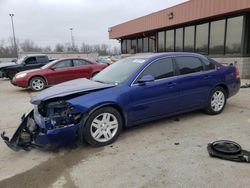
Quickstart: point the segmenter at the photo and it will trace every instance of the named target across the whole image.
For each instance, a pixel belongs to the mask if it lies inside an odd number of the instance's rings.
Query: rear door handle
[[[172,82],[171,82],[166,85],[170,88],[172,88],[176,86],[176,83]]]

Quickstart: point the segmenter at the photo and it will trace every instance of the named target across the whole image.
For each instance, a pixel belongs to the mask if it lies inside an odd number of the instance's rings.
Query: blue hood
[[[60,97],[62,97],[77,93],[81,92],[94,90],[98,89],[102,89],[107,88],[115,86],[111,84],[106,84],[97,82],[83,78],[80,79],[78,79],[62,83],[54,86],[43,91],[36,96],[31,99],[31,103],[34,104],[40,104],[41,101],[45,101],[49,99]]]

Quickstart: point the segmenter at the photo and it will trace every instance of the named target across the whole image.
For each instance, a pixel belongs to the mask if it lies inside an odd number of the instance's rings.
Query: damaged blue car
[[[163,54],[156,54],[135,56],[123,59],[113,64],[94,76],[91,80],[85,79],[79,79],[63,83],[44,90],[30,101],[35,107],[27,116],[23,116],[21,123],[11,139],[6,136],[5,131],[1,135],[6,144],[12,149],[17,151],[21,149],[27,150],[31,147],[53,148],[59,146],[85,140],[88,143],[94,146],[104,146],[112,143],[117,139],[123,128],[162,118],[200,109],[204,109],[208,114],[215,115],[222,112],[226,104],[228,98],[234,95],[239,91],[240,83],[239,72],[237,68],[231,65],[227,66],[222,65],[202,55],[191,53],[165,53]]]

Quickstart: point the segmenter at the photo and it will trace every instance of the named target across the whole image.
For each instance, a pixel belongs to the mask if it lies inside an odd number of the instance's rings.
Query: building
[[[176,51],[195,52],[207,55],[223,63],[237,63],[241,73],[242,78],[250,78],[250,0],[191,0],[184,3],[132,20],[109,28],[109,35],[110,39],[118,39],[121,43],[121,49],[123,54],[127,54],[151,52],[169,52]]]

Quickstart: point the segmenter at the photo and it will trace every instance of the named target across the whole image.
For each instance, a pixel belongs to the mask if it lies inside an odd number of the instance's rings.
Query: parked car
[[[165,53],[163,54],[145,55],[132,57],[121,60],[111,65],[95,76],[92,80],[82,79],[78,79],[60,84],[45,90],[32,99],[30,102],[36,106],[24,119],[11,140],[3,132],[2,137],[10,148],[17,150],[21,148],[26,149],[32,146],[48,147],[49,146],[72,143],[78,139],[85,140],[90,144],[94,146],[104,146],[112,143],[117,139],[123,128],[154,120],[195,110],[203,109],[209,114],[213,115],[220,114],[226,105],[227,99],[238,93],[240,86],[239,72],[235,66],[224,66],[208,58],[198,54],[188,53]]]
[[[45,87],[53,85],[67,81],[79,78],[90,78],[105,68],[108,65],[103,65],[91,62],[85,59],[75,58],[65,58],[53,61],[39,69],[35,69],[18,73],[12,80],[11,83],[16,86],[24,88],[30,88],[34,91],[42,91]]]
[[[7,66],[0,68],[0,77],[5,77],[11,79],[19,72],[32,69],[39,68],[49,63],[49,59],[47,55],[39,54],[31,54],[33,55],[28,55],[21,58],[14,64],[9,66]]]
[[[96,61],[97,63],[104,64],[108,64],[109,66],[111,59],[111,57],[109,56],[99,56]]]

